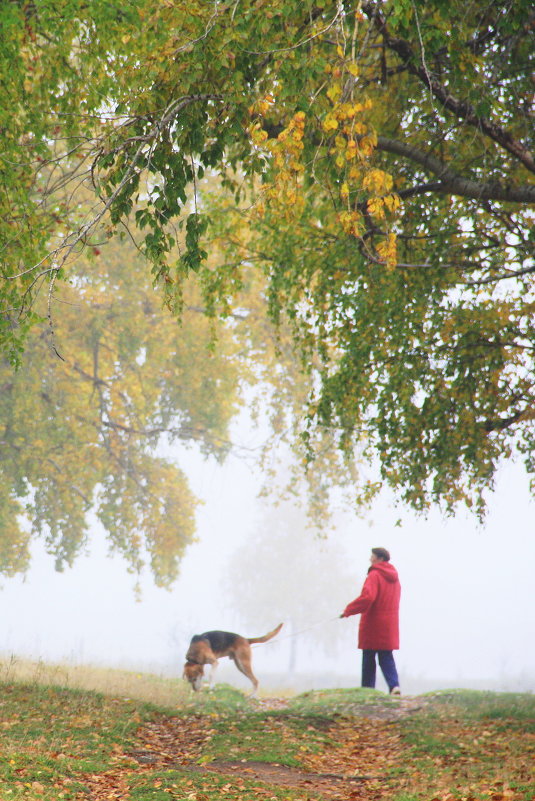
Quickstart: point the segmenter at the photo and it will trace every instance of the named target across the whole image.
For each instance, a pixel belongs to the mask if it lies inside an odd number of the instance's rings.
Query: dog
[[[240,672],[247,676],[253,685],[252,695],[256,695],[259,683],[252,670],[252,656],[251,645],[266,642],[276,636],[284,625],[281,623],[272,631],[261,637],[247,638],[234,633],[216,630],[193,636],[186,654],[183,676],[191,685],[194,691],[198,691],[202,684],[204,673],[204,665],[211,664],[210,681],[210,687],[213,687],[214,675],[219,658],[227,656],[233,661]]]

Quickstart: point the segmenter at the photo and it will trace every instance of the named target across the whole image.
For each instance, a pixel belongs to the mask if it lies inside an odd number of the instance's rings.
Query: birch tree
[[[110,238],[134,216],[142,247],[164,303],[179,316],[183,308],[183,281],[197,275],[207,314],[225,318],[242,284],[244,267],[254,266],[264,277],[272,320],[291,322],[296,345],[311,373],[311,391],[302,416],[308,423],[300,435],[308,463],[313,462],[325,429],[332,433],[344,458],[353,459],[356,447],[379,465],[380,478],[418,511],[438,501],[450,512],[462,501],[482,511],[500,459],[520,453],[530,474],[534,469],[533,258],[533,7],[527,0],[416,3],[409,0],[346,3],[305,0],[238,0],[232,3],[137,0],[120,9],[105,0],[6,2],[1,8],[2,140],[2,347],[16,364],[42,293],[51,330],[58,315],[56,289],[77,271],[77,251],[97,246],[103,223]],[[207,172],[217,176],[228,200],[213,204],[199,195],[199,183]],[[215,237],[227,242],[227,253],[215,267],[205,260]],[[95,198],[89,211],[77,201],[80,185]]]

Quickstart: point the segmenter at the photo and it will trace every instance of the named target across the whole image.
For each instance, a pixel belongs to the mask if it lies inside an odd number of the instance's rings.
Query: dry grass
[[[181,708],[206,700],[207,686],[198,694],[193,693],[189,685],[182,678],[170,678],[137,671],[87,665],[71,665],[47,663],[43,661],[34,661],[12,656],[0,656],[0,682],[21,682],[43,686],[56,686],[81,690],[95,691],[119,699],[131,699],[150,703],[170,709]],[[225,685],[228,671],[230,676],[229,683],[248,697],[251,686],[246,682],[241,682],[244,686],[240,687],[239,676],[235,676],[235,667],[226,671],[223,666],[218,672],[218,680]],[[276,689],[264,690],[260,688],[259,699],[274,696],[288,698],[294,697],[296,692],[293,688],[281,686]]]
[[[169,708],[181,707],[186,701],[191,699],[191,690],[181,678],[166,678],[152,674],[87,665],[74,665],[70,666],[44,663],[11,656],[0,658],[0,681],[8,682],[13,681],[42,685],[60,686],[67,688],[96,691],[109,696],[139,700]]]

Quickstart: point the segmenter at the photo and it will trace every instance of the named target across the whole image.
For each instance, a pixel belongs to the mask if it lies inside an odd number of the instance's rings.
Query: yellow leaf
[[[342,89],[340,84],[336,83],[331,86],[327,91],[327,95],[333,103],[340,97],[342,93]]]
[[[395,192],[385,196],[383,199],[384,204],[389,211],[394,212],[399,208],[401,204],[401,200],[399,196]]]
[[[382,198],[373,198],[368,200],[367,204],[368,212],[373,216],[377,218],[383,219],[385,217]]]
[[[332,115],[328,115],[323,122],[323,129],[328,132],[329,131],[338,129],[338,122]]]
[[[377,168],[374,168],[368,172],[364,178],[363,184],[366,189],[373,191],[377,196],[389,192],[393,184],[393,179],[389,174],[384,171]]]
[[[397,261],[397,244],[396,235],[393,233],[389,233],[385,241],[379,244],[377,250],[379,257],[385,264],[389,270],[393,269],[396,265]]]

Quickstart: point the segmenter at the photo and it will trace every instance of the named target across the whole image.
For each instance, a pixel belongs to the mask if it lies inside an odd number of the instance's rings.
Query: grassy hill
[[[4,663],[0,672],[0,799],[43,799],[148,801],[238,799],[262,799],[300,801],[313,798],[414,801],[531,801],[535,793],[533,766],[535,762],[535,697],[530,694],[489,693],[458,690],[394,699],[372,690],[320,690],[289,697],[251,699],[227,685],[193,695],[182,682],[117,671],[87,673],[42,667],[26,678],[20,665]]]

